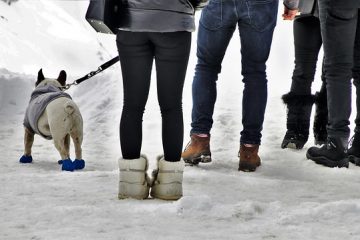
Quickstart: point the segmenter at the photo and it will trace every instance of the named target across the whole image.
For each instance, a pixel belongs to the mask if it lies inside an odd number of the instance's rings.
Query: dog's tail
[[[64,108],[65,112],[69,115],[73,114],[73,113],[75,110],[76,106],[73,105],[75,104],[71,101],[67,101],[64,106]]]
[[[74,127],[78,129],[81,128],[82,128],[82,117],[79,111],[77,106],[73,101],[69,100],[64,105],[64,110],[67,114],[67,117],[64,119],[66,127],[70,132]]]

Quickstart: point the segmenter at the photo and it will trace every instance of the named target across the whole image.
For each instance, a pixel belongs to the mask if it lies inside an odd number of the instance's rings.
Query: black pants
[[[341,138],[345,144],[349,136],[349,119],[351,112],[351,86],[352,70],[354,66],[354,58],[359,59],[359,39],[360,35],[359,24],[359,9],[355,8],[343,9],[330,7],[327,0],[319,0],[321,27],[324,45],[325,59],[325,67],[327,86],[327,94],[329,115],[328,136],[336,138]],[[356,65],[354,71],[359,67]],[[354,76],[359,75],[354,73]]]
[[[149,92],[152,67],[154,58],[156,67],[158,100],[160,107],[162,119],[162,136],[164,155],[165,160],[170,161],[180,161],[183,141],[182,93],[188,62],[191,43],[191,32],[185,32],[157,33],[120,31],[117,36],[117,42],[122,72],[124,97],[123,108],[120,125],[120,141],[122,153],[124,159],[134,159],[140,157],[142,138],[142,123],[143,115]]]
[[[295,56],[295,67],[293,73],[291,88],[291,92],[297,95],[311,95],[311,86],[314,79],[318,58],[318,56],[322,43],[321,33],[320,26],[320,22],[318,18],[313,16],[309,16],[307,17],[300,17],[295,19],[293,27],[294,34]],[[322,77],[323,84],[322,86],[322,90],[325,90],[325,84],[324,71]]]
[[[359,14],[358,18],[357,27],[357,31],[355,39],[354,52],[354,58],[353,73],[352,71],[353,77],[353,82],[356,88],[356,104],[357,112],[355,122],[356,127],[355,128],[355,132],[360,133],[360,13],[357,14]]]

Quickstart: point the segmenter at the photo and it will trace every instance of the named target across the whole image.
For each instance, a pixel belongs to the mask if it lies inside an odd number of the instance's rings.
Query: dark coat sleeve
[[[298,9],[299,4],[299,0],[284,0],[284,5],[288,8],[294,10],[294,9]]]

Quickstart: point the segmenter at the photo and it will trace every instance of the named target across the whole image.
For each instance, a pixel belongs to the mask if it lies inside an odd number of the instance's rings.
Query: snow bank
[[[84,69],[90,70],[98,65],[105,59],[117,54],[114,47],[105,48],[96,36],[96,34],[80,15],[84,16],[86,8],[87,1],[71,1],[77,10],[78,15],[70,14],[57,4],[67,5],[59,1],[37,0],[22,0],[9,5],[4,2],[0,2],[0,34],[1,38],[0,53],[0,66],[15,72],[21,72],[35,74],[40,68],[44,68],[48,72],[55,74],[62,68],[75,75],[85,74]],[[113,45],[115,45],[115,40],[112,36]]]

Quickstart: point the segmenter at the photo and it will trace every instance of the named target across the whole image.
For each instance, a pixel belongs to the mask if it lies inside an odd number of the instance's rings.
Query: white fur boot
[[[119,167],[120,173],[119,188],[118,199],[132,198],[139,199],[144,199],[148,198],[149,192],[149,186],[147,174],[146,172],[148,168],[148,162],[146,156],[139,157],[141,158],[128,160],[124,159],[119,159]]]
[[[162,157],[158,162],[158,168],[153,171],[153,181],[152,188],[150,193],[152,197],[161,199],[166,200],[177,200],[181,198],[183,194],[182,188],[183,174],[185,164],[182,160],[178,162],[172,162],[166,161]]]

